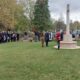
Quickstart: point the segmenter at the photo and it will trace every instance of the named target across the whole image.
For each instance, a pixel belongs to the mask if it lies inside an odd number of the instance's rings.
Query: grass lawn
[[[44,47],[43,49],[40,45],[40,43],[36,43],[22,42],[15,42],[17,43],[12,43],[0,44],[0,80],[80,80],[80,49],[74,50],[61,50],[53,49],[53,47],[55,44],[54,42],[50,42],[50,43],[49,47]],[[80,45],[80,42],[77,43]]]

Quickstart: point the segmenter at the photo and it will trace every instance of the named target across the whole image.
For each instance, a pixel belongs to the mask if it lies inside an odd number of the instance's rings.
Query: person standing
[[[44,40],[45,42],[44,37],[44,33],[42,32],[41,31],[40,36],[41,46],[44,47]]]
[[[36,31],[35,34],[35,42],[39,41],[38,40],[38,31]]]
[[[62,29],[60,32],[61,37],[61,41],[63,41],[63,39],[64,33]]]
[[[58,47],[58,51],[60,48],[60,44],[61,36],[60,32],[57,32],[56,34],[56,38]]]
[[[16,36],[18,42],[20,38],[20,35],[17,31]]]
[[[48,30],[45,34],[45,37],[46,47],[48,47],[49,37],[49,33]]]

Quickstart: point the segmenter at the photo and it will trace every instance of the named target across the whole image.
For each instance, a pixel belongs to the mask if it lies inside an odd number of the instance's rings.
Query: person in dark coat
[[[48,30],[45,34],[45,37],[46,47],[48,47],[49,37],[49,33]]]
[[[17,41],[19,41],[19,37],[20,37],[18,32],[17,34],[16,32]]]
[[[63,41],[64,32],[62,30],[60,34],[61,36],[61,41]]]
[[[2,33],[0,31],[0,43],[2,43]]]
[[[38,40],[38,31],[36,31],[35,34],[35,42],[39,41]]]

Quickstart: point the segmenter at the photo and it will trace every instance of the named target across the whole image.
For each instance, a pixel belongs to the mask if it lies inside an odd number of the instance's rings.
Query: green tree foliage
[[[26,27],[29,27],[27,26],[28,20],[26,17],[25,15],[24,17],[24,14],[23,5],[19,3],[15,0],[0,0],[0,29],[4,28],[5,29],[16,29],[17,30],[18,29],[23,30],[24,28],[27,29]]]
[[[16,0],[0,0],[0,23],[4,24],[5,28],[9,28],[9,27],[13,28],[15,23],[14,20],[15,22],[14,18],[14,14],[15,10],[17,3],[16,5]]]
[[[70,27],[71,31],[78,30],[80,29],[80,22],[76,21],[75,22],[71,22],[70,25]]]
[[[20,16],[17,16],[17,22],[15,26],[16,26],[15,29],[15,30],[20,31],[26,31],[28,29],[29,25],[29,21],[26,17],[26,16],[22,14],[22,16],[20,13]]]
[[[28,29],[28,25],[29,21],[25,15],[24,14],[24,9],[22,8],[24,8],[22,4],[20,2],[17,6],[17,7],[14,14],[14,18],[16,19],[15,30],[24,31]]]
[[[26,16],[28,19],[28,25],[29,27],[28,28],[29,30],[32,29],[33,25],[32,22],[34,15],[33,14],[34,10],[35,0],[20,0],[20,3],[23,5],[25,14],[26,14]]]
[[[66,26],[64,22],[59,20],[54,22],[54,27],[53,25],[54,30],[58,31],[59,30],[66,30]]]
[[[41,31],[46,30],[48,30],[51,26],[50,13],[48,7],[48,0],[37,0],[35,5],[34,8],[34,19],[33,20],[34,28]]]

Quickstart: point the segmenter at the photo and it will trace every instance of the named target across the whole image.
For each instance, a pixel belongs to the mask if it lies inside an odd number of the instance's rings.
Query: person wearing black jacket
[[[49,33],[48,30],[45,34],[45,39],[46,47],[48,47],[49,37]]]

